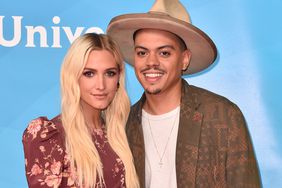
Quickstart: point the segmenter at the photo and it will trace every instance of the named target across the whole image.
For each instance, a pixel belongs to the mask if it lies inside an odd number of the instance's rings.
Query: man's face
[[[186,69],[189,63],[190,59],[190,52],[181,48],[180,39],[175,35],[169,32],[161,30],[151,29],[142,29],[136,33],[135,40],[135,63],[134,65],[135,73],[139,81],[142,85],[147,94],[160,94],[166,92],[170,92],[174,89],[176,85],[181,83],[181,78],[182,70]]]

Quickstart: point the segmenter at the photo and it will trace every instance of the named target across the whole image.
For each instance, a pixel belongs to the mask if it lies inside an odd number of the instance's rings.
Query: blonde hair
[[[123,162],[125,169],[125,178],[126,186],[132,188],[139,187],[137,175],[134,166],[133,159],[127,140],[125,132],[125,126],[128,116],[130,108],[130,103],[125,88],[125,84],[124,80],[125,76],[125,69],[122,56],[116,43],[110,39],[108,35],[100,34],[88,33],[76,39],[71,46],[66,55],[61,70],[61,82],[62,102],[61,106],[62,110],[62,122],[65,133],[66,152],[68,153],[72,169],[76,169],[77,179],[80,186],[87,187],[94,187],[97,182],[104,182],[102,163],[96,148],[93,142],[91,133],[85,122],[80,103],[80,91],[78,81],[83,71],[90,52],[94,50],[107,50],[112,53],[118,65],[120,71],[119,78],[119,87],[113,100],[104,112],[103,117],[105,122],[108,140],[112,148]]]

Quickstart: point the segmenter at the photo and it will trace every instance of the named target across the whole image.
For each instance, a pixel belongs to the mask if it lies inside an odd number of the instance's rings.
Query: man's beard
[[[161,89],[156,89],[152,91],[150,91],[147,89],[145,89],[145,91],[147,94],[154,95],[159,94],[161,91]]]

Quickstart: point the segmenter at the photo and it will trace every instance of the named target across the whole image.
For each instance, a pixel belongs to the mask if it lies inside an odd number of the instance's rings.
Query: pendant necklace
[[[163,164],[164,164],[163,162],[163,158],[166,152],[168,145],[170,139],[174,128],[175,126],[176,120],[178,116],[179,113],[178,112],[175,116],[172,128],[171,128],[168,138],[166,142],[165,147],[161,155],[161,153],[160,153],[155,140],[153,134],[149,118],[148,116],[148,120],[147,118],[149,126],[150,131],[154,146],[157,152],[159,158],[159,162],[158,163],[160,168],[162,168]]]

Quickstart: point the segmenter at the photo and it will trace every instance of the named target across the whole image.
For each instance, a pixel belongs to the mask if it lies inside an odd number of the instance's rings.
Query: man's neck
[[[180,105],[181,97],[181,90],[182,82],[178,83],[180,84],[176,84],[176,86],[172,88],[169,89],[169,91],[158,93],[160,94],[151,94],[145,93],[146,97],[146,100],[144,104],[143,109],[147,112],[154,115],[158,115],[166,113],[171,111]]]

